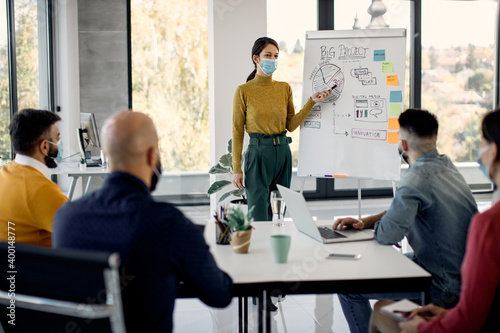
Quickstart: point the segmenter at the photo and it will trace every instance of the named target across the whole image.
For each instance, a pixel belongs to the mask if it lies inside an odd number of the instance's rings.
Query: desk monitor
[[[93,113],[80,113],[80,126],[83,131],[85,142],[87,147],[92,146],[100,149],[100,144],[98,132],[94,115]]]
[[[87,152],[86,149],[90,146],[100,148],[100,142],[96,123],[95,118],[93,113],[80,113],[80,128],[77,128],[77,134],[79,145],[80,152],[82,156],[87,162],[87,164],[92,161],[90,151]]]

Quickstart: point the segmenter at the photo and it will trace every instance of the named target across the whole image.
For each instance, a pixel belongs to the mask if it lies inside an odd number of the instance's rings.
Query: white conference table
[[[66,174],[71,178],[71,182],[68,191],[67,197],[71,200],[73,196],[76,185],[78,179],[82,177],[82,183],[87,178],[84,192],[84,196],[88,191],[92,182],[93,177],[99,177],[104,178],[108,176],[110,172],[108,168],[96,167],[88,167],[84,170],[80,170],[78,163],[62,163],[56,168],[51,170],[53,175],[59,175]]]
[[[415,291],[423,293],[423,301],[428,301],[431,282],[431,275],[391,246],[382,246],[375,240],[330,244],[323,244],[299,232],[291,221],[286,221],[284,227],[273,227],[270,222],[254,222],[250,246],[248,254],[238,254],[233,252],[230,245],[218,245],[215,241],[215,223],[209,222],[205,228],[205,238],[219,267],[231,276],[235,285],[235,293],[239,298],[240,331],[246,330],[248,322],[247,313],[247,296],[257,296],[262,307],[259,313],[259,332],[263,332],[265,323],[266,332],[270,332],[270,315],[266,305],[268,296],[281,292],[288,294],[353,293],[394,292]],[[292,238],[287,264],[274,264],[269,236],[274,234],[289,234]],[[361,254],[361,260],[324,259],[330,253]],[[244,318],[242,322],[242,310]]]

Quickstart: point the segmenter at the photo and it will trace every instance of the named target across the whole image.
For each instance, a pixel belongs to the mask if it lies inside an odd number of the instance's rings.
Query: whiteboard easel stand
[[[361,219],[361,179],[358,178],[358,219]]]
[[[361,180],[359,177],[358,180],[358,218],[361,219]],[[302,179],[302,184],[301,182],[299,193],[302,194],[303,194],[304,187],[305,185],[305,181],[306,177],[301,177]],[[393,193],[395,193],[394,182],[393,180]]]

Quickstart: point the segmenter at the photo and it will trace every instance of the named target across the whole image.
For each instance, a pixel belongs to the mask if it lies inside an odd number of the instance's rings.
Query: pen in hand
[[[393,313],[400,314],[404,317],[408,317],[411,313],[411,311],[407,311],[393,310]],[[423,312],[416,314],[423,317],[431,317],[434,315],[431,312],[427,311]]]

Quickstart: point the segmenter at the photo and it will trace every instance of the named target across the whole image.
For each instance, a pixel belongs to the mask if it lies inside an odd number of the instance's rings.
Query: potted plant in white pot
[[[80,161],[79,167],[80,171],[85,171],[86,169],[86,162],[84,158],[81,158]]]
[[[233,185],[231,180],[224,179],[218,180],[211,184],[211,185],[207,191],[207,195],[211,195],[225,189],[227,191],[219,198],[218,203],[220,203],[231,196],[237,197],[239,198],[229,202],[233,205],[241,204],[243,205],[247,205],[247,202],[244,188],[240,189],[234,189]],[[226,174],[231,175],[233,174],[232,161],[232,139],[229,139],[227,146],[227,153],[221,156],[217,164],[211,167],[208,174],[215,175],[221,175]],[[242,155],[242,161],[244,158],[244,152]]]

